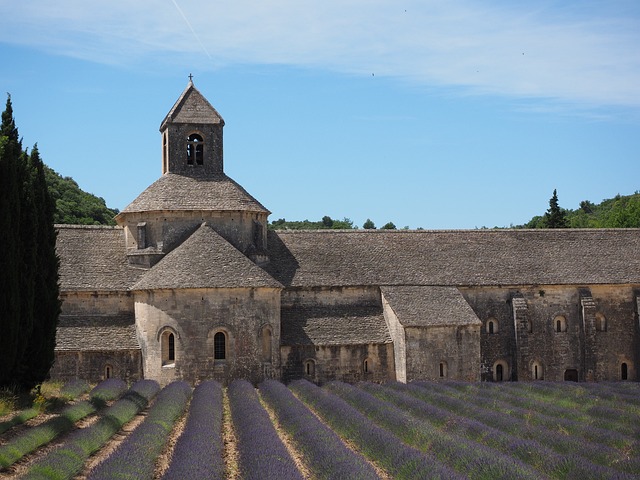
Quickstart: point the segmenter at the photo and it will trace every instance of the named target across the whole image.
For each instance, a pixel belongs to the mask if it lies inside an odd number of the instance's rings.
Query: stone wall
[[[406,345],[406,381],[419,380],[453,379],[467,381],[480,381],[480,327],[474,325],[464,326],[443,326],[405,327]]]
[[[247,212],[171,211],[148,213],[127,213],[124,228],[127,251],[129,255],[145,255],[144,249],[152,250],[151,254],[169,252],[178,246],[204,222],[211,224],[216,231],[220,235],[242,252],[249,253],[255,251],[262,252],[266,250],[267,213]],[[138,227],[140,223],[144,223],[146,245],[142,249],[138,242]]]
[[[60,297],[62,301],[61,312],[62,315],[115,315],[132,314],[134,310],[134,300],[133,295],[129,292],[118,291],[106,292],[79,291],[73,292],[65,291],[61,293]]]
[[[502,364],[503,380],[531,380],[542,379],[552,381],[574,380],[585,381],[613,381],[622,379],[622,364],[626,364],[627,380],[637,380],[636,366],[638,346],[638,334],[636,296],[631,286],[551,286],[547,285],[522,288],[469,288],[460,290],[483,323],[481,332],[482,380],[497,380],[497,367]],[[493,333],[489,332],[489,321],[495,321]]]
[[[319,384],[334,380],[352,383],[360,381],[369,381],[378,382],[395,380],[395,374],[393,350],[393,343],[377,344],[326,346],[305,345],[301,346],[283,346],[279,349],[282,360],[282,380],[286,382],[296,379],[305,378]]]
[[[107,378],[119,378],[129,382],[134,382],[142,378],[142,361],[140,349],[127,351],[61,351],[56,352],[54,364],[50,372],[51,378],[63,381],[75,379],[83,379],[93,383],[98,383]]]
[[[280,342],[280,290],[271,288],[232,288],[228,289],[202,289],[171,291],[135,292],[136,321],[139,340],[143,353],[145,378],[155,379],[164,385],[178,378],[193,383],[207,379],[215,379],[226,385],[230,379],[244,378],[255,383],[269,377],[280,378],[279,346]],[[175,335],[175,361],[163,364],[161,337],[165,330]],[[214,338],[217,332],[222,332],[226,341],[226,358],[214,360]],[[270,359],[264,360],[263,332],[265,326],[269,326],[271,331],[269,343]]]

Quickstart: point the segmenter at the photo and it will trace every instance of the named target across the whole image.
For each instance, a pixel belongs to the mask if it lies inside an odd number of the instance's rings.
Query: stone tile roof
[[[358,345],[374,343],[390,343],[391,339],[384,318],[381,307],[363,306],[329,306],[324,307],[294,306],[281,308],[281,345],[316,345],[320,346],[343,345]]]
[[[640,283],[640,229],[602,229],[532,230],[510,229],[504,230],[433,231],[373,231],[369,230],[349,231],[288,231],[270,232],[268,241],[271,261],[266,269],[285,286],[302,287],[340,285],[398,285],[487,286],[545,284],[574,285]]]
[[[135,322],[133,314],[129,315],[60,315],[56,338],[56,351],[73,351],[80,350],[85,351],[140,350],[136,335]]]
[[[215,109],[195,87],[191,81],[190,81],[185,89],[165,118],[161,124],[160,131],[164,129],[167,123],[221,124],[224,125],[224,121],[220,115]]]
[[[239,211],[247,211],[263,213],[271,213],[237,183],[223,173],[208,178],[189,177],[177,174],[167,173],[161,177],[144,191],[119,214],[135,212],[200,210]]]
[[[74,290],[95,291],[120,291],[127,290],[146,270],[129,266],[125,253],[124,229],[117,227],[57,225],[57,252],[60,258],[60,286],[62,291]]]
[[[282,288],[281,284],[250,260],[207,225],[203,224],[190,237],[153,267],[133,286],[131,290],[168,289],[201,288],[267,287]]]
[[[478,325],[482,323],[456,287],[422,286],[395,286],[393,287],[381,287],[382,294],[392,308],[401,324],[406,327],[419,326],[449,325],[453,326],[460,325]]]

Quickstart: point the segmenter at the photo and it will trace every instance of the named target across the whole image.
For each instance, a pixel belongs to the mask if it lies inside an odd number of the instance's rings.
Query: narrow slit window
[[[214,360],[226,360],[226,335],[222,332],[217,332],[214,337]]]

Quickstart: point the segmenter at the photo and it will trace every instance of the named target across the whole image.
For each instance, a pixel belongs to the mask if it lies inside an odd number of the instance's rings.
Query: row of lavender
[[[354,386],[334,381],[321,388],[305,381],[293,382],[288,388],[274,380],[262,383],[257,390],[246,381],[233,381],[228,390],[230,418],[237,441],[239,478],[304,478],[289,450],[296,452],[305,473],[314,478],[379,478],[379,472],[394,478],[637,478],[640,473],[640,450],[637,425],[640,418],[639,386],[634,384],[590,385],[546,384],[512,384],[424,383],[379,385],[364,383]],[[157,477],[156,463],[178,418],[188,409],[185,427],[172,452],[171,461],[163,479],[225,478],[222,431],[223,419],[223,391],[217,382],[204,382],[193,390],[183,382],[176,382],[160,390],[156,382],[144,381],[135,384],[122,398],[99,415],[98,421],[67,436],[65,442],[32,465],[25,478],[71,478],[83,469],[88,457],[100,448],[129,420],[152,402],[144,421],[108,458],[87,475],[89,479]],[[267,410],[274,416],[292,444],[286,449]]]

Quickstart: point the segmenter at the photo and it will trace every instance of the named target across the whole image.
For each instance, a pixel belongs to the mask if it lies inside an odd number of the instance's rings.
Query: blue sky
[[[585,198],[594,202],[640,190],[640,4],[637,0],[581,1],[497,1],[275,0],[267,2],[174,0],[89,2],[85,0],[31,1],[0,0],[0,89],[11,94],[16,121],[26,147],[38,143],[44,161],[62,175],[73,177],[82,188],[104,198],[110,207],[122,209],[160,175],[160,123],[194,74],[194,83],[225,119],[225,171],[272,211],[270,219],[319,220],[322,216],[347,217],[360,226],[370,217],[379,227],[390,220],[400,227],[435,229],[492,227],[523,223],[546,210],[553,190],[557,188],[561,207],[576,209]]]

